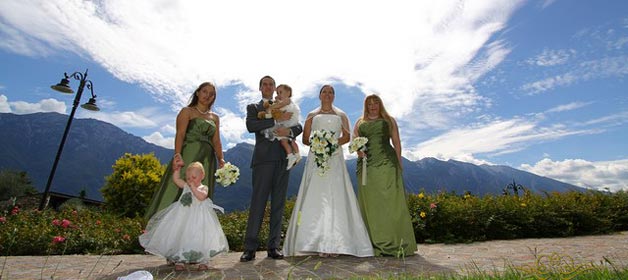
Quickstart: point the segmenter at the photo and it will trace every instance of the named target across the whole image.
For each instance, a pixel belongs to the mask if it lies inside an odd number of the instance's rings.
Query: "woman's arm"
[[[212,138],[212,142],[217,161],[218,161],[218,167],[221,168],[223,167],[225,163],[224,156],[222,149],[221,139],[220,134],[220,123],[219,116],[213,112],[212,117],[213,121],[214,120],[216,126],[216,130]]]
[[[180,111],[177,116],[176,121],[175,145],[175,150],[174,159],[175,161],[173,165],[179,165],[183,166],[185,163],[181,155],[183,143],[185,138],[186,131],[189,123],[190,117],[190,112],[188,107],[183,107]]]
[[[394,118],[391,117],[391,125],[392,123],[391,136],[392,144],[393,146],[398,159],[400,168],[403,168],[402,163],[402,158],[401,156],[402,148],[397,124]]]
[[[303,130],[302,141],[303,144],[308,146],[311,144],[309,139],[310,137],[311,131],[312,119],[314,115],[309,113],[304,124]]]
[[[345,114],[341,114],[340,117],[341,117],[342,127],[342,133],[338,140],[339,145],[341,146],[349,142],[351,137],[350,131],[350,127],[348,118]]]

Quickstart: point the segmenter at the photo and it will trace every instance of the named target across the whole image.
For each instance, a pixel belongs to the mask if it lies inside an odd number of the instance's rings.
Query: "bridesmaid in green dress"
[[[194,91],[188,106],[181,109],[177,116],[176,122],[175,153],[162,178],[160,187],[156,190],[144,215],[147,220],[157,212],[165,208],[177,200],[182,190],[176,186],[172,179],[172,164],[182,165],[181,178],[185,178],[185,165],[197,161],[202,163],[205,169],[205,174],[210,174],[203,179],[203,184],[209,187],[208,198],[213,198],[215,179],[216,162],[219,168],[225,165],[219,131],[219,116],[210,110],[216,99],[216,87],[212,83],[204,82]]]
[[[365,98],[363,115],[355,123],[353,137],[364,137],[368,138],[365,152],[358,151],[358,164],[357,168],[358,188],[358,199],[364,221],[368,230],[374,250],[375,256],[394,256],[401,257],[415,254],[417,247],[411,219],[407,205],[402,174],[401,145],[398,129],[395,119],[387,113],[380,97],[376,95],[370,95]],[[362,170],[362,161],[366,159],[367,163],[366,170]],[[366,172],[366,183],[362,178],[362,172]]]

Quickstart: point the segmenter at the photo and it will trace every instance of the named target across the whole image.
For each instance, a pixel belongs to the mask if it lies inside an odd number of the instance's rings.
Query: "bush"
[[[418,194],[408,196],[408,204],[418,242],[468,242],[499,239],[559,237],[594,234],[603,234],[628,229],[628,194],[624,191],[613,193],[595,191],[535,194],[526,191],[520,196],[507,195],[478,197],[471,194],[458,195],[451,193],[426,194],[422,192]]]
[[[471,194],[458,195],[454,193],[420,194],[408,195],[408,203],[417,241],[421,243],[454,242],[469,242],[496,239],[559,237],[589,234],[600,234],[628,230],[628,192],[607,193],[591,191],[583,193],[578,192],[538,194],[525,193],[520,196],[490,196],[479,197]],[[23,210],[16,206],[0,213],[0,255],[92,254],[123,254],[144,252],[137,239],[146,225],[142,217],[130,218],[99,209],[85,208],[75,209],[72,203],[67,203],[61,211],[47,210]],[[248,211],[237,211],[218,215],[223,230],[228,240],[231,251],[242,251],[248,216]],[[269,229],[269,207],[267,207],[259,238],[259,250],[265,250]],[[286,231],[295,201],[290,198],[286,203],[282,232]]]
[[[146,209],[155,190],[159,187],[165,168],[153,154],[135,155],[126,153],[123,157],[119,158],[113,166],[113,171],[111,175],[107,176],[105,185],[101,190],[105,201],[105,205],[111,212],[116,213],[129,217],[143,216]]]

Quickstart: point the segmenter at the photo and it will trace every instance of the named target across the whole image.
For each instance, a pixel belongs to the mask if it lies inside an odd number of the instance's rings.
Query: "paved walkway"
[[[199,273],[193,265],[181,272],[174,272],[173,267],[166,265],[163,259],[149,255],[125,255],[103,256],[88,255],[0,257],[1,279],[112,279],[142,270],[150,272],[155,279],[311,279],[372,277],[387,278],[397,275],[432,275],[436,273],[465,274],[481,271],[488,273],[494,271],[503,271],[508,265],[523,269],[534,265],[537,260],[548,261],[563,260],[562,266],[585,264],[603,264],[605,258],[611,260],[617,267],[628,267],[628,232],[621,232],[616,234],[565,238],[525,239],[501,241],[478,242],[469,244],[419,244],[417,255],[401,259],[382,257],[361,258],[346,256],[331,258],[322,258],[317,256],[289,258],[277,261],[265,258],[265,252],[258,252],[256,260],[246,263],[239,263],[240,253],[236,252],[221,255],[212,260],[210,270]]]

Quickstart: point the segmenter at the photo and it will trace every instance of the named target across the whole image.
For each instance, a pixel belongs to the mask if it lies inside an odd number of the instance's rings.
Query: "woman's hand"
[[[174,156],[173,161],[173,168],[179,169],[184,166],[185,166],[185,162],[184,162],[180,153],[176,153]]]
[[[219,168],[223,168],[225,164],[225,160],[224,159],[220,159],[219,158],[218,163]]]
[[[366,152],[358,150],[359,151],[356,151],[357,154],[359,158],[366,158],[367,154],[366,156]]]

